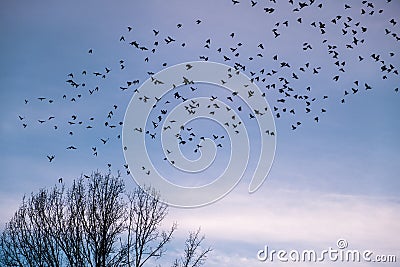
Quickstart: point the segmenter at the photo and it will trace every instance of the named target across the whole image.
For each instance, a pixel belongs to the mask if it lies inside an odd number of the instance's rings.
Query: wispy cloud
[[[330,246],[335,248],[338,238],[345,238],[349,244],[349,248],[369,249],[379,251],[383,253],[394,253],[400,244],[395,235],[400,229],[398,222],[400,218],[400,204],[399,199],[353,195],[327,194],[314,191],[296,191],[292,190],[267,188],[252,195],[247,195],[245,186],[236,189],[229,195],[220,201],[204,208],[190,210],[180,209],[172,209],[169,216],[178,222],[181,229],[191,229],[200,226],[210,242],[214,242],[217,253],[222,250],[227,254],[226,244],[239,244],[254,250],[251,255],[246,254],[237,256],[245,261],[255,259],[255,253],[265,245],[276,246],[275,249],[310,249],[317,248],[321,250]],[[213,255],[214,260],[218,259],[230,266],[231,261],[223,255]],[[241,251],[235,248],[234,252]]]

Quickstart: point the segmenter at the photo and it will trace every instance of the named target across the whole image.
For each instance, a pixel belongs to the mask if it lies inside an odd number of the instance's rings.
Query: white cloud
[[[178,233],[186,234],[188,230],[195,229],[200,226],[207,239],[215,249],[213,253],[211,262],[218,261],[220,266],[253,266],[256,252],[266,244],[275,249],[312,249],[321,250],[336,246],[336,241],[340,238],[344,238],[348,241],[349,249],[372,250],[376,253],[389,254],[395,254],[400,246],[400,241],[395,233],[400,233],[400,205],[399,200],[380,197],[332,194],[266,188],[252,195],[248,195],[245,186],[237,188],[221,201],[199,209],[170,209],[169,219],[178,222],[179,229]],[[240,259],[251,262],[247,263],[240,263]]]

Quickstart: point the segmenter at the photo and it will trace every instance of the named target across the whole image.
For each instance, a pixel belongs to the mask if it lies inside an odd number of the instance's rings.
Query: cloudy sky
[[[297,2],[260,0],[253,2],[241,0],[236,5],[231,1],[187,1],[177,0],[125,1],[29,1],[1,1],[0,8],[1,60],[0,64],[1,98],[0,127],[1,131],[0,222],[1,228],[9,220],[25,194],[56,184],[61,176],[66,184],[82,174],[90,174],[93,170],[123,172],[128,186],[135,187],[133,179],[125,173],[121,123],[135,90],[153,74],[179,63],[208,59],[234,67],[237,62],[246,69],[239,69],[253,81],[265,95],[259,102],[267,101],[275,120],[276,144],[275,159],[267,179],[255,193],[249,195],[248,187],[259,153],[257,145],[251,145],[250,169],[235,189],[219,201],[201,208],[189,209],[171,208],[169,220],[178,222],[177,242],[190,230],[200,226],[213,250],[206,266],[260,266],[271,263],[259,262],[255,254],[267,244],[272,250],[313,249],[320,251],[335,246],[339,238],[347,239],[350,249],[371,250],[379,254],[395,254],[399,260],[400,203],[399,156],[399,91],[400,80],[397,70],[399,66],[400,6],[398,1],[317,1],[304,7]],[[224,149],[218,149],[214,167],[194,177],[204,185],[222,172],[232,149],[227,140],[218,140]],[[149,153],[160,173],[176,182],[186,177],[165,161],[160,151],[146,134]],[[222,126],[208,120],[188,123],[197,136],[226,135]],[[199,140],[195,138],[194,144],[181,145],[181,151],[190,160],[199,157],[194,151]],[[246,116],[242,118],[249,132],[249,142],[257,144],[253,122]],[[222,98],[228,95],[219,86],[209,86],[204,91]],[[183,86],[179,91],[185,97],[201,96],[196,94]],[[71,79],[80,85],[76,88],[66,81]],[[274,266],[284,266],[290,263],[273,262]],[[175,100],[171,93],[162,101]],[[159,113],[155,112],[148,118],[154,121]],[[189,131],[182,131],[182,137],[189,138]],[[179,241],[171,250],[179,250]],[[47,155],[55,158],[50,163]],[[175,40],[167,44],[168,37]],[[126,84],[138,80],[134,85]],[[65,148],[75,146],[76,150]]]

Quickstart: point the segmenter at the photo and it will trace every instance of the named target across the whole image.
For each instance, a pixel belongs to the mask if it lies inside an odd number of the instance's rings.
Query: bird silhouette
[[[122,101],[115,103],[110,102],[110,109],[98,114],[80,114],[96,99],[107,98],[109,84],[112,79],[117,80],[115,98],[120,99],[135,95],[141,104],[154,107],[147,125],[135,125],[129,130],[133,134],[155,139],[164,131],[169,134],[177,120],[170,111],[182,102],[188,115],[195,117],[200,108],[191,98],[205,94],[202,86],[198,86],[189,73],[194,71],[194,63],[186,63],[182,66],[187,72],[179,82],[171,86],[174,90],[168,95],[160,96],[140,89],[141,82],[148,79],[156,86],[170,86],[167,81],[158,79],[155,74],[162,69],[175,63],[179,57],[186,55],[206,61],[210,60],[231,65],[229,71],[218,79],[220,85],[226,86],[233,83],[237,74],[243,71],[249,78],[249,83],[233,92],[222,92],[205,95],[209,100],[209,115],[214,116],[227,112],[237,112],[235,119],[224,121],[224,126],[239,131],[238,118],[249,121],[269,113],[259,107],[250,110],[240,101],[264,101],[263,97],[275,105],[271,111],[275,118],[294,118],[290,120],[283,119],[279,123],[287,123],[288,129],[301,131],[299,122],[305,120],[320,122],[335,98],[344,104],[351,97],[361,97],[363,88],[367,90],[378,87],[378,80],[355,71],[367,67],[370,75],[376,75],[382,83],[379,87],[389,87],[391,92],[398,92],[398,88],[387,82],[398,82],[397,47],[373,46],[372,37],[376,33],[368,28],[379,15],[381,19],[380,37],[396,42],[400,37],[396,32],[397,18],[383,12],[384,5],[390,6],[390,0],[380,4],[378,9],[372,1],[342,3],[332,17],[328,17],[325,6],[315,1],[288,1],[291,8],[287,11],[288,2],[269,1],[269,5],[255,0],[247,1],[231,0],[227,13],[233,8],[256,15],[258,11],[266,23],[249,25],[259,38],[246,42],[243,31],[228,24],[222,24],[218,30],[208,26],[209,18],[196,19],[188,18],[177,21],[172,18],[172,25],[154,25],[154,29],[128,26],[123,34],[113,41],[123,47],[135,51],[122,60],[120,53],[113,63],[80,66],[75,70],[67,72],[67,90],[39,97],[31,103],[26,98],[23,103],[43,106],[43,114],[22,114],[17,117],[24,129],[36,120],[35,127],[60,129],[58,133],[71,137],[75,145],[67,147],[68,151],[80,148],[76,153],[84,153],[82,131],[90,131],[98,136],[110,136],[99,140],[105,145],[108,141],[121,138],[123,114]],[[185,126],[180,145],[190,146],[190,142],[202,139],[196,135],[189,135]],[[73,117],[66,119],[58,103],[59,98],[67,109],[77,110]],[[138,69],[134,79],[127,74],[133,65]],[[102,157],[104,153],[88,148],[90,155]],[[194,38],[193,32],[201,36],[200,51],[196,46],[198,40]],[[104,127],[99,127],[98,118],[105,118]],[[293,32],[301,32],[301,38],[293,39]],[[253,90],[253,83],[260,87],[261,93]],[[97,56],[92,48],[88,52],[92,58]],[[275,133],[270,130],[264,132],[271,136]],[[50,162],[54,159],[54,155],[47,155]],[[200,148],[193,145],[193,151],[198,152]],[[325,90],[325,88],[338,88],[338,90]],[[88,113],[94,112],[92,108],[87,108]],[[375,64],[376,71],[368,64]],[[138,103],[137,113],[142,112]],[[292,54],[299,54],[299,57],[291,57]],[[222,106],[220,102],[225,102],[226,108]],[[111,147],[118,142],[110,142]],[[218,132],[213,136],[221,136]]]

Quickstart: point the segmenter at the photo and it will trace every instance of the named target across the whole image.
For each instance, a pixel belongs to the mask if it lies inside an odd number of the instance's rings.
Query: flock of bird
[[[265,41],[253,45],[240,38],[240,32],[226,31],[226,42],[220,44],[211,37],[206,38],[196,54],[191,55],[191,61],[214,61],[230,65],[233,71],[244,72],[249,78],[249,82],[257,84],[268,100],[275,118],[285,117],[292,121],[288,128],[294,131],[300,127],[305,119],[319,123],[328,109],[328,101],[333,98],[344,105],[350,95],[359,95],[363,92],[376,89],[372,81],[353,75],[349,65],[375,64],[377,80],[383,82],[390,80],[400,81],[397,65],[400,35],[396,18],[390,18],[381,22],[386,26],[381,29],[382,37],[393,43],[393,51],[381,52],[378,47],[369,54],[359,48],[368,46],[369,19],[381,16],[385,13],[385,9],[379,7],[386,5],[389,10],[394,3],[390,0],[385,2],[361,1],[349,1],[343,5],[335,17],[324,17],[325,2],[316,0],[279,2],[274,0],[262,1],[227,0],[233,9],[250,8],[265,14]],[[139,93],[138,87],[148,78],[155,84],[163,82],[153,77],[156,73],[166,67],[173,65],[174,59],[162,62],[157,69],[148,69],[150,63],[157,62],[171,54],[196,46],[185,32],[185,28],[213,32],[204,25],[208,18],[192,18],[192,22],[176,22],[175,28],[168,33],[156,28],[147,33],[141,32],[140,26],[128,26],[116,42],[125,48],[134,49],[134,60],[132,55],[96,69],[82,69],[66,74],[66,88],[64,93],[24,100],[25,106],[37,102],[51,105],[63,101],[66,105],[74,103],[84,103],[91,97],[101,96],[102,92],[106,90],[102,85],[114,75],[119,78],[122,72],[132,78],[131,65],[138,65],[144,72],[135,74],[136,78],[121,81],[117,79],[115,94],[123,94],[125,99]],[[56,131],[61,129],[69,136],[75,136],[78,128],[90,131],[97,128],[96,136],[88,150],[94,158],[100,155],[101,146],[105,146],[113,140],[120,139],[126,103],[110,103],[107,113],[82,116],[73,112],[67,120],[59,119],[57,115],[45,115],[41,118],[31,118],[26,114],[20,114],[19,120],[23,128],[28,128],[32,125],[50,125]],[[316,37],[312,40],[306,41],[296,48],[311,57],[301,64],[287,60],[286,51],[269,51],[269,44],[273,42],[279,45],[289,28],[296,27]],[[187,103],[187,112],[195,112],[197,103],[190,99],[196,95],[196,85],[185,79],[181,82],[192,90],[177,89],[170,99],[162,100],[164,105],[148,125],[154,129],[159,126],[165,131],[171,126],[163,123],[167,112],[167,106],[173,99]],[[182,145],[205,136],[198,136],[189,128],[182,127],[182,134],[177,135],[177,142]],[[313,84],[311,80],[320,76],[329,87],[338,88],[332,97],[332,91],[320,89],[321,84]],[[318,49],[324,51],[324,60],[312,58],[311,52]],[[313,20],[302,15],[306,9],[313,9],[316,15]],[[64,148],[71,151],[80,149],[88,143],[80,145],[72,143]],[[146,129],[136,128],[135,131],[146,132],[152,140],[160,137]],[[51,151],[43,155],[51,163],[58,158]],[[288,15],[276,20],[276,13],[289,8]],[[225,136],[210,132],[210,138],[219,141]],[[96,47],[87,50],[88,57],[96,57]],[[210,103],[211,112],[219,112],[216,104]],[[341,84],[341,80],[347,80],[353,78],[352,85]],[[141,100],[145,102],[153,100],[144,93]],[[193,153],[197,153],[201,147],[198,142],[194,147]],[[227,100],[231,100],[236,95],[226,95]],[[130,166],[123,164],[128,175]],[[390,89],[397,93],[398,87]],[[223,144],[218,142],[218,147],[222,148]],[[211,101],[215,96],[209,95]],[[349,15],[357,13],[357,17]],[[54,113],[58,112],[54,105]],[[226,81],[221,80],[221,86]],[[276,134],[271,130],[270,135]],[[263,64],[263,68],[256,67]],[[249,90],[248,97],[252,96]]]
[[[207,164],[214,161],[210,146],[203,142],[210,140],[214,143],[216,153],[227,158],[239,157],[248,162],[244,155],[248,149],[252,152],[249,158],[261,158],[265,163],[271,159],[275,146],[275,130],[272,113],[265,99],[265,94],[251,82],[249,78],[232,67],[206,62],[192,62],[177,65],[169,68],[145,82],[132,99],[127,110],[123,132],[124,136],[123,145],[127,152],[126,158],[131,167],[133,162],[137,168],[130,169],[135,177],[142,174],[149,175],[153,174],[151,165],[160,170],[159,166],[168,166],[173,165],[178,169],[187,173],[193,173],[206,168]],[[260,140],[258,150],[253,146],[242,146],[250,140],[255,141]],[[143,157],[138,157],[135,152],[141,155],[147,152],[151,160],[151,164]],[[203,71],[208,70],[205,84]],[[263,148],[272,153],[260,153]],[[144,139],[149,146],[143,148]],[[220,127],[216,127],[215,121],[219,122]],[[212,176],[216,176],[217,171],[213,171]],[[161,158],[169,164],[162,163]],[[150,179],[158,179],[154,175]],[[225,86],[224,90],[219,86]],[[198,83],[194,81],[204,81]],[[203,123],[198,122],[203,119]]]

